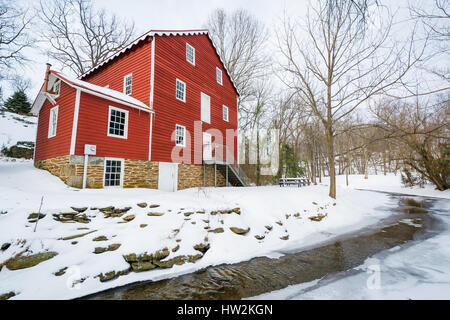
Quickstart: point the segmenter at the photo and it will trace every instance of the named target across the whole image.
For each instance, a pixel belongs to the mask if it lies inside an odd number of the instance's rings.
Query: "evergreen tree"
[[[29,113],[31,109],[31,105],[29,101],[27,96],[23,90],[17,90],[12,96],[8,98],[4,104],[4,109],[7,111],[17,113],[25,114]]]

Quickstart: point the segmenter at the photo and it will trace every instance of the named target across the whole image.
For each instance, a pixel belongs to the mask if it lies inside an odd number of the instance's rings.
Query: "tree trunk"
[[[336,175],[335,168],[334,147],[334,138],[333,133],[331,128],[327,128],[326,138],[327,144],[327,154],[329,165],[329,173],[330,181],[329,196],[332,198],[336,199]]]
[[[364,179],[368,179],[368,154],[367,149],[365,146],[364,151]]]

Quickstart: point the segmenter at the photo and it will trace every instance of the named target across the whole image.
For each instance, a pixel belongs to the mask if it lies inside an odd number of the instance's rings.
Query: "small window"
[[[195,65],[195,50],[192,46],[187,43],[186,44],[186,60],[192,64],[193,65]]]
[[[55,83],[53,87],[53,91],[55,92],[55,98],[59,97],[60,93],[61,82],[60,80],[56,82]]]
[[[186,131],[185,127],[180,125],[176,125],[176,145],[179,146],[185,147],[185,139]]]
[[[216,68],[216,79],[218,83],[222,85],[222,73],[221,68],[220,70],[217,66]]]
[[[122,138],[127,139],[128,115],[128,111],[120,109],[110,106],[109,109],[109,119],[108,132],[108,136]]]
[[[228,112],[228,107],[224,105],[223,106],[223,120],[227,121],[227,122],[229,121]]]
[[[180,80],[178,79],[176,79],[176,98],[184,102],[186,101],[186,84]]]
[[[122,175],[123,167],[123,160],[121,159],[105,159],[105,167],[104,186],[107,187],[121,186]]]
[[[57,131],[58,113],[58,106],[57,106],[50,109],[49,124],[48,138],[51,138],[56,136]]]
[[[127,95],[131,95],[132,93],[132,74],[130,74],[124,77],[124,93]]]

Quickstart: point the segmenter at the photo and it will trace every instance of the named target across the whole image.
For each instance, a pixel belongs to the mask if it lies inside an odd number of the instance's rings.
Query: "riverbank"
[[[232,188],[196,188],[173,193],[144,189],[122,189],[80,190],[67,187],[57,178],[44,171],[35,169],[30,161],[2,162],[0,164],[0,234],[0,245],[8,244],[8,248],[0,251],[0,294],[15,294],[10,299],[71,299],[136,281],[158,280],[192,272],[213,265],[236,263],[260,256],[277,257],[286,251],[307,247],[334,237],[378,223],[392,213],[377,209],[390,204],[388,195],[339,187],[337,201],[328,197],[327,186],[323,185],[295,188],[266,187]],[[41,213],[46,215],[38,223],[34,233],[37,216],[29,216],[38,210],[42,195],[44,199]]]

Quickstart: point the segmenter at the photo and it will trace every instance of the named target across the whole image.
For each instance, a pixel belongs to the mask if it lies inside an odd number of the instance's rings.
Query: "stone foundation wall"
[[[180,164],[178,167],[178,190],[180,190],[195,187],[204,187],[204,171],[203,166],[199,165],[194,165]],[[214,165],[206,165],[206,186],[214,186]],[[226,181],[222,174],[217,170],[216,173],[216,186],[226,186]]]
[[[84,165],[84,156],[63,156],[34,162],[36,167],[48,171],[54,175],[59,177],[63,182],[72,187],[81,188],[82,184]],[[123,188],[147,188],[158,189],[158,171],[159,163],[154,161],[124,159],[124,167]],[[195,187],[200,187],[204,186],[204,173],[203,166],[199,165],[178,164],[178,190]],[[87,188],[102,188],[104,177],[104,158],[90,156],[87,174]],[[206,175],[206,186],[214,186],[214,165],[207,165],[205,169]],[[217,169],[216,174],[216,186],[226,186],[226,179]]]

